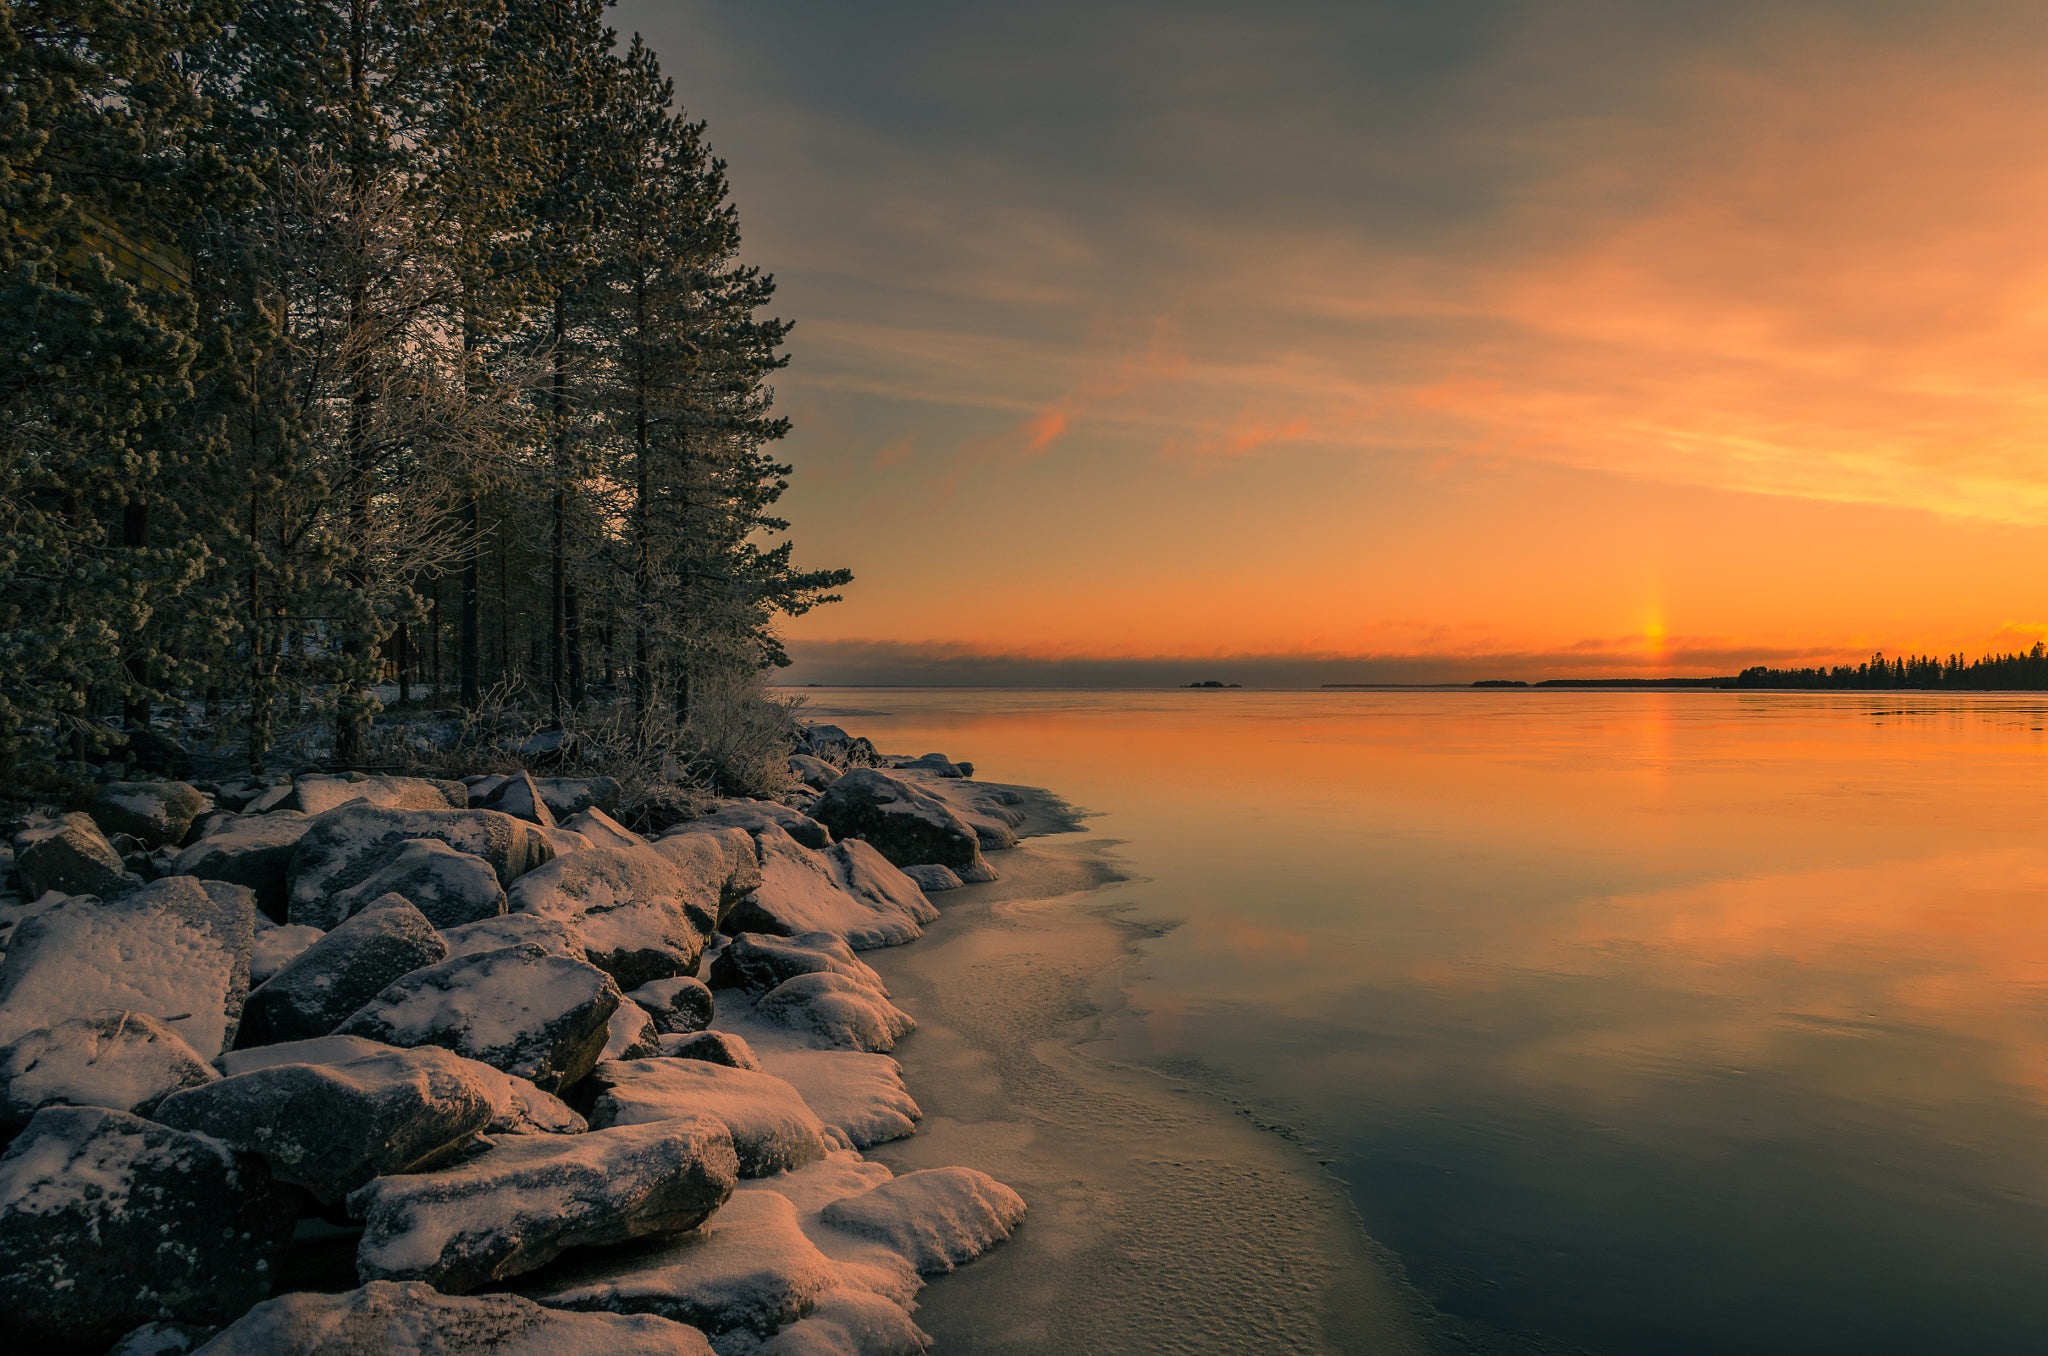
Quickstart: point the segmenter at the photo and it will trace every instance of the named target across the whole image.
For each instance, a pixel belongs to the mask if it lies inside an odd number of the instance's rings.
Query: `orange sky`
[[[646,27],[731,167],[753,257],[780,275],[796,360],[781,385],[798,475],[788,503],[802,558],[856,570],[850,601],[792,624],[800,678],[915,678],[937,658],[1318,656],[1355,659],[1359,677],[1731,670],[1745,662],[2026,645],[2048,624],[2048,80],[2048,15],[2014,4],[1873,4],[1560,5],[1436,18],[1426,5],[1282,6],[1261,17],[1185,10],[1150,24],[967,8],[944,25],[883,5],[855,28],[745,20],[690,4],[622,6],[622,27]],[[682,17],[711,35],[693,47],[661,32]]]

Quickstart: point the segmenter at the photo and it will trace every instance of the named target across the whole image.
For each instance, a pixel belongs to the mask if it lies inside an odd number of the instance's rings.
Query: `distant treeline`
[[[2038,641],[2028,652],[1985,656],[1969,662],[1960,655],[1887,658],[1880,652],[1861,665],[1780,669],[1757,666],[1742,671],[1732,685],[1744,689],[1830,689],[1855,690],[1909,689],[1994,690],[2048,690],[2048,647]]]

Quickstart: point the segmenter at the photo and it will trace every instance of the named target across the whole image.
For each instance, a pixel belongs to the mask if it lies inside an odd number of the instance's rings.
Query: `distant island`
[[[1208,689],[1212,690],[1227,689],[1240,689],[1243,685],[1236,683],[1226,683],[1216,680],[1207,680],[1181,685],[1185,689]]]
[[[1958,654],[1947,657],[1917,656],[1888,659],[1881,651],[1862,664],[1779,669],[1758,664],[1730,677],[1551,679],[1530,683],[1522,680],[1484,679],[1469,684],[1474,688],[1596,688],[1779,690],[1879,690],[2048,691],[2048,646],[2038,642],[2028,652],[1985,656],[1970,662]],[[1354,685],[1324,684],[1327,688]]]

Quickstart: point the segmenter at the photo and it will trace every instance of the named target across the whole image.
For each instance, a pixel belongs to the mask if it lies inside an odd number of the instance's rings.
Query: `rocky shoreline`
[[[835,726],[813,726],[791,763],[792,787],[774,800],[732,800],[644,835],[616,819],[617,783],[516,773],[451,780],[351,773],[257,782],[120,782],[101,787],[89,808],[26,823],[0,855],[0,1137],[0,1302],[20,1349],[100,1352],[756,1352],[894,1356],[930,1346],[912,1317],[920,1287],[1009,1237],[1025,1213],[1018,1194],[972,1166],[931,1166],[897,1175],[862,1151],[914,1134],[921,1113],[889,1051],[916,1025],[857,952],[912,941],[938,913],[927,895],[997,877],[984,854],[1016,846],[1020,796],[941,756],[887,758]]]

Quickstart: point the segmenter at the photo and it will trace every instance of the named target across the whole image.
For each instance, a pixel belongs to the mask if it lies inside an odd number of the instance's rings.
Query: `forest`
[[[1726,686],[1749,689],[1822,689],[1863,690],[1904,689],[1986,691],[2048,689],[2048,645],[2038,642],[2027,652],[1985,656],[1968,662],[1959,654],[1944,658],[1929,656],[1888,659],[1880,652],[1861,665],[1783,669],[1756,666],[1744,670]]]
[[[776,507],[792,469],[774,454],[789,425],[772,407],[790,324],[772,314],[773,278],[745,260],[723,166],[644,42],[619,40],[595,0],[16,0],[0,4],[0,212],[0,777],[19,792],[146,749],[195,726],[245,752],[250,771],[288,755],[362,767],[388,756],[383,707],[432,704],[460,716],[464,737],[504,739],[506,729],[599,730],[644,752],[698,756],[712,724],[774,718],[763,675],[785,661],[776,622],[837,598],[848,572],[799,568]]]

